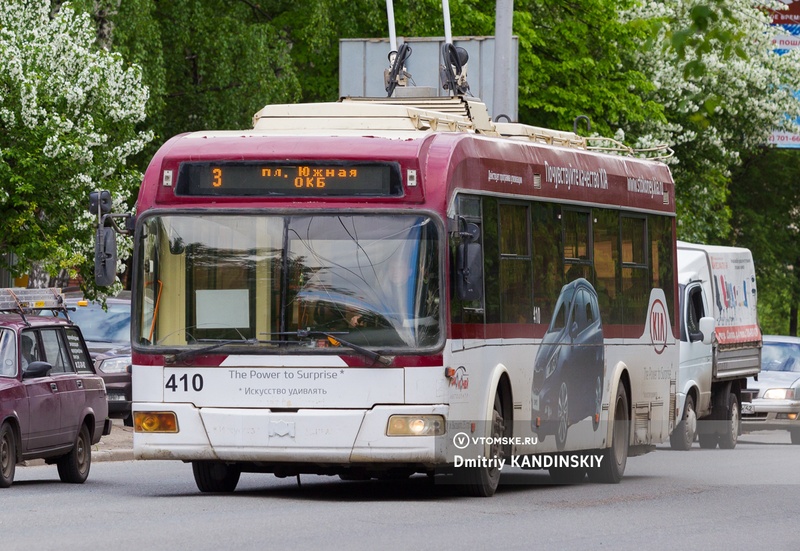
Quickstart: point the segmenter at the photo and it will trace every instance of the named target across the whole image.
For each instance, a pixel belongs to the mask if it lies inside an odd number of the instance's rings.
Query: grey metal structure
[[[341,39],[339,51],[339,97],[386,97],[384,71],[389,65],[388,55],[391,49],[388,38],[378,39]],[[398,45],[406,43],[412,48],[412,54],[405,65],[412,78],[407,89],[397,87],[394,96],[449,96],[449,92],[441,88],[440,80],[441,53],[445,37],[424,37],[420,38],[398,38]],[[495,42],[494,37],[453,37],[453,46],[464,48],[469,53],[468,78],[471,94],[487,105],[492,118],[500,114],[493,111],[495,80],[494,74]],[[504,113],[512,122],[518,119],[518,38],[512,37],[512,57],[506,85],[513,93],[513,106],[504,108]]]

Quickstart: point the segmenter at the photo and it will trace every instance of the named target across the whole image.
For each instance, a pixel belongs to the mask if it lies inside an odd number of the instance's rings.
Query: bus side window
[[[689,298],[687,306],[687,321],[686,325],[688,342],[702,341],[703,335],[699,328],[699,321],[705,314],[702,299],[701,287],[697,286],[689,291]]]

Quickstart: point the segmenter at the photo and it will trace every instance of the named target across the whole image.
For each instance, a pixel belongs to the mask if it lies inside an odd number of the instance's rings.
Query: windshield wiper
[[[392,359],[384,356],[379,353],[347,341],[339,337],[339,335],[346,335],[350,332],[330,332],[306,329],[299,329],[296,331],[270,333],[270,335],[286,336],[293,336],[302,339],[317,337],[326,337],[330,342],[336,346],[343,346],[349,348],[373,362],[373,365],[378,362],[384,366],[391,366]]]
[[[165,358],[168,364],[186,360],[191,357],[206,353],[230,344],[244,344],[251,345],[256,344],[260,341],[254,339],[231,339],[221,340],[207,346],[195,349],[186,350]],[[206,341],[194,341],[197,342],[208,342]]]

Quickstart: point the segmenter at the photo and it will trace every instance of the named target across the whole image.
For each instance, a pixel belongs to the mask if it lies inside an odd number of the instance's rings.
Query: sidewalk
[[[133,427],[124,426],[122,419],[114,419],[111,434],[101,438],[100,442],[92,447],[92,461],[120,461],[133,460]]]

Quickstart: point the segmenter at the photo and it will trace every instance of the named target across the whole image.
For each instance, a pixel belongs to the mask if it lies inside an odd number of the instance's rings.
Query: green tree
[[[731,207],[727,204],[730,175],[741,159],[767,142],[772,129],[790,124],[783,114],[800,112],[800,104],[789,90],[800,88],[800,52],[782,57],[772,50],[772,39],[777,33],[763,7],[767,2],[744,0],[665,0],[661,2],[642,1],[626,12],[627,19],[652,22],[654,31],[650,39],[634,51],[633,64],[656,86],[647,96],[663,106],[667,121],[650,120],[631,126],[628,131],[636,145],[645,146],[658,142],[670,144],[676,153],[672,166],[676,187],[679,235],[684,239],[705,242],[725,240],[730,232]]]
[[[632,61],[631,56],[645,40],[650,29],[650,22],[637,19],[623,21],[620,17],[621,10],[632,5],[630,1],[589,0],[582,2],[565,2],[557,0],[529,0],[515,2],[514,32],[520,39],[519,76],[520,88],[519,92],[520,122],[563,130],[572,130],[575,117],[586,114],[591,119],[593,132],[606,136],[614,135],[618,129],[629,129],[632,124],[650,121],[657,124],[666,122],[662,106],[652,96],[654,86]]]
[[[732,211],[733,243],[748,248],[752,251],[756,265],[759,296],[758,306],[760,322],[765,333],[798,335],[798,310],[800,303],[800,196],[800,151],[765,148],[755,151],[732,175],[729,202]]]
[[[125,60],[143,66],[143,79],[152,92],[147,108],[147,126],[156,136],[152,146],[137,159],[139,168],[144,169],[157,148],[172,136],[183,132],[208,129],[240,129],[252,127],[252,115],[268,103],[294,102],[300,98],[300,88],[290,51],[292,46],[285,33],[271,22],[273,18],[258,3],[240,0],[171,0],[167,2],[152,0],[74,0],[73,5],[91,15],[96,25],[98,45],[122,54]]]
[[[118,205],[124,205],[142,175],[127,164],[129,158],[142,150],[151,137],[150,133],[139,130],[137,125],[144,120],[148,91],[142,84],[139,67],[126,65],[119,55],[96,47],[96,33],[90,18],[66,5],[52,15],[47,3],[30,0],[10,0],[0,4],[0,181],[0,250],[14,254],[17,262],[3,266],[16,275],[28,272],[34,262],[39,262],[53,276],[61,270],[77,268],[84,273],[91,273],[92,217],[85,211],[89,191],[100,188],[113,190]]]

